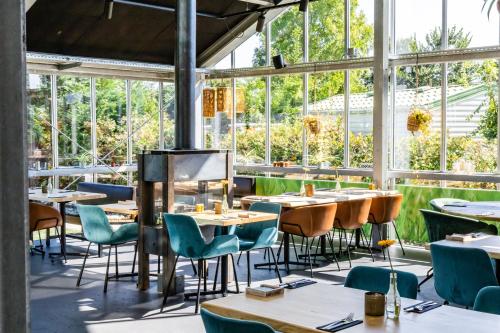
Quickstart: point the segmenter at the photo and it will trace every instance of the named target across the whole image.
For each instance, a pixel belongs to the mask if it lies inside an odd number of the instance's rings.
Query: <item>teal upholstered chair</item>
[[[117,246],[131,242],[137,242],[139,228],[137,223],[129,223],[121,225],[116,231],[113,230],[104,211],[100,207],[91,205],[77,205],[78,212],[80,216],[84,237],[90,242],[87,249],[77,282],[77,286],[80,286],[82,276],[85,266],[91,244],[96,244],[102,246],[109,246],[109,250],[105,277],[104,292],[106,292],[108,280],[112,278],[127,277],[134,276],[137,245],[134,252],[134,256],[132,270],[131,274],[118,275],[118,253]],[[109,278],[109,267],[112,247],[115,248],[116,263],[115,268],[115,276]]]
[[[234,332],[243,333],[275,333],[275,331],[269,326],[263,323],[258,323],[260,322],[242,320],[225,317],[215,314],[205,309],[201,309],[201,315],[205,329],[206,333],[236,333]]]
[[[278,278],[281,284],[282,280],[274,251],[272,247],[278,239],[278,226],[281,209],[281,205],[276,203],[262,202],[256,202],[251,205],[248,210],[253,211],[276,214],[277,218],[272,220],[256,223],[252,223],[241,225],[234,229],[234,234],[239,238],[240,251],[246,252],[247,260],[247,285],[250,286],[251,282],[251,274],[250,251],[254,250],[263,249],[268,250],[273,259]],[[219,263],[218,261],[214,281],[214,290],[216,285]]]
[[[497,235],[498,231],[496,226],[485,223],[474,219],[452,215],[430,210],[421,209],[420,211],[423,216],[429,240],[430,243],[445,239],[447,234],[448,235],[455,233],[461,233],[463,234],[479,232],[493,235]],[[419,283],[419,287],[433,277],[432,267],[427,274],[426,278]],[[446,199],[433,199],[431,202],[435,200],[448,200]],[[448,199],[456,201],[459,199]]]
[[[500,315],[500,287],[493,286],[489,286],[481,289],[478,294],[475,300],[474,306],[474,310],[477,311],[490,313]]]
[[[360,266],[352,268],[347,277],[344,286],[346,287],[364,290],[368,291],[386,293],[389,291],[390,277],[391,270],[389,269],[378,267]],[[407,298],[416,299],[417,295],[417,288],[418,280],[416,274],[396,270],[398,290],[401,296]]]
[[[489,286],[497,286],[498,284],[492,263],[488,255],[484,250],[472,248],[467,248],[435,244],[431,244],[430,248],[434,271],[434,283],[437,294],[448,302],[468,307],[472,307],[479,291],[483,288]]]
[[[469,202],[468,200],[459,199],[451,198],[436,198],[429,201],[429,204],[433,210],[440,212],[444,211],[442,210],[443,206],[454,203],[458,203]]]
[[[239,251],[239,242],[236,235],[225,235],[215,236],[213,240],[206,244],[200,229],[195,220],[190,216],[186,215],[165,213],[163,220],[167,230],[171,248],[176,254],[174,266],[175,267],[180,256],[198,261],[199,272],[205,260],[231,254]],[[201,279],[202,274],[198,274],[198,285],[195,312],[198,313]],[[173,269],[169,278],[166,291],[170,290],[170,287],[174,277],[175,269]],[[161,313],[167,302],[168,292],[165,293],[161,309]],[[235,281],[238,292],[239,290],[233,259],[233,268],[235,275]]]

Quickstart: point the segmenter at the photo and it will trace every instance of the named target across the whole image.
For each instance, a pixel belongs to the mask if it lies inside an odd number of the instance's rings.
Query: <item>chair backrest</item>
[[[436,198],[429,201],[429,204],[433,210],[440,212],[442,212],[442,207],[448,204],[459,202],[469,202],[469,201],[461,199],[449,198]]]
[[[449,302],[465,306],[473,306],[476,297],[479,291],[484,287],[498,285],[492,263],[487,253],[483,249],[469,248],[465,248],[454,246],[448,246],[436,244],[431,244],[430,248],[433,266],[435,288],[438,295]]]
[[[450,235],[454,233],[460,233],[464,234],[474,232],[480,232],[493,235],[497,235],[498,231],[496,226],[492,225],[476,220],[464,217],[456,216],[429,210],[421,209],[420,211],[423,215],[428,237],[430,242],[433,242],[445,239],[446,235]]]
[[[190,216],[186,215],[165,213],[163,220],[167,230],[171,248],[175,252],[180,255],[187,258],[196,258],[201,254],[205,246],[205,242],[199,227],[194,219]]]
[[[369,215],[372,198],[365,198],[363,199],[346,201],[344,202],[339,202],[335,218],[335,227],[340,228],[351,230],[360,228],[367,223]]]
[[[78,203],[86,205],[98,205],[116,203],[119,201],[133,200],[134,192],[134,188],[129,186],[109,184],[98,183],[88,182],[82,182],[77,185],[77,191],[87,192],[100,193],[106,194],[106,198],[97,199],[93,200],[86,200]]]
[[[310,237],[314,237],[326,234],[333,228],[333,221],[337,210],[337,206],[336,202],[331,204],[317,205],[294,208],[286,211],[282,215],[281,213],[280,224],[281,230],[293,234]]]
[[[474,307],[473,309],[476,311],[485,312],[500,315],[500,287],[494,286],[490,286],[481,289],[478,294],[475,300]]]
[[[273,219],[268,221],[253,223],[244,224],[236,228],[235,232],[237,236],[243,238],[256,239],[259,237],[263,230],[270,228],[275,228],[277,229],[281,211],[281,205],[276,203],[262,202],[255,202],[249,207],[249,211],[253,211],[277,214],[277,219]],[[277,240],[274,238],[273,242]],[[276,233],[277,238],[278,233]]]
[[[107,217],[104,211],[100,207],[91,205],[77,205],[78,212],[80,216],[83,232],[86,239],[91,242],[99,244],[108,242],[111,238],[113,231],[110,225]]]
[[[41,230],[58,226],[62,225],[62,218],[58,210],[52,207],[38,203],[30,202],[29,205],[29,215],[30,231]]]
[[[203,308],[201,310],[201,315],[204,325],[206,333],[236,333],[234,332],[243,333],[275,333],[275,331],[269,326],[263,323],[256,322],[230,318],[221,316],[213,313]]]
[[[375,223],[385,223],[393,221],[398,217],[400,212],[403,199],[403,194],[396,194],[394,195],[381,196],[372,198],[369,217],[370,222]]]
[[[358,266],[351,269],[346,279],[344,286],[347,287],[369,291],[376,292],[387,293],[389,290],[391,270],[386,268],[365,266]],[[416,275],[412,273],[396,270],[397,276],[397,282],[398,290],[401,296],[407,298],[416,299],[417,295],[418,279]]]

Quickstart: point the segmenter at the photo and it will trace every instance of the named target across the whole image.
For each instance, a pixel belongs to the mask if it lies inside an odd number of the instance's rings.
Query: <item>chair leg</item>
[[[308,238],[306,238],[306,256],[310,266],[310,271],[311,279],[313,276],[313,271],[311,258],[310,254],[310,250]],[[313,240],[314,242],[314,239]]]
[[[107,264],[105,278],[104,289],[104,293],[108,292],[107,291],[107,288],[109,276],[109,268],[111,255],[112,247],[110,244],[109,248]]]
[[[41,236],[40,230],[36,231],[38,232],[40,251],[40,252],[42,256],[43,259],[45,255],[45,253],[44,248]]]
[[[241,257],[243,253],[243,251],[240,251],[237,262],[237,265],[239,265]]]
[[[294,240],[294,236],[292,235],[290,235],[290,239],[291,238],[294,251],[294,252],[296,259],[297,263],[299,260],[299,259],[296,247]]]
[[[216,289],[216,287],[218,276],[219,267],[220,261],[220,257],[218,257],[217,260],[216,268],[214,278],[213,287],[213,291],[217,290]],[[235,264],[233,260],[233,265]]]
[[[403,246],[398,232],[394,221],[395,220],[391,221],[392,224],[396,233],[397,238],[399,243],[404,256],[405,256],[405,252]]]
[[[267,253],[268,265],[268,270],[271,271],[271,257],[269,253],[268,254],[268,250],[267,248],[263,250],[265,251],[263,252]]]
[[[335,254],[334,250],[333,237],[331,237],[328,233],[328,235],[330,246],[334,260],[335,261],[339,271],[341,270],[340,267],[339,262]]]
[[[366,241],[367,247],[372,259],[372,262],[376,261],[374,259],[373,253],[371,247],[368,243],[368,241],[365,234],[364,230],[361,228],[360,227],[360,232],[363,243]]]
[[[60,245],[61,243],[62,245],[62,239],[57,227],[55,229],[57,237],[58,237]],[[67,253],[63,252],[63,256],[66,263],[67,261],[67,259],[66,254]]]
[[[347,237],[347,232],[344,228],[343,232],[344,232],[345,241],[347,246],[346,246],[348,257],[349,265],[350,269],[352,266],[350,250]]]
[[[157,273],[159,277],[161,270],[161,257],[162,256],[158,255],[157,266]]]
[[[131,273],[134,274],[135,272],[135,268],[137,255],[138,249],[138,240],[134,246],[134,255],[133,260],[132,269]]]
[[[98,244],[98,257],[101,258],[102,256],[102,245]]]
[[[195,309],[195,314],[197,314],[199,309],[200,297],[201,281],[203,269],[203,260],[198,260],[198,273],[199,271],[198,278],[198,282],[197,293]]]
[[[431,268],[427,273],[427,274],[426,278],[419,283],[417,287],[417,291],[420,292],[420,287],[425,283],[430,280],[433,276],[433,272],[432,274],[433,268]]]
[[[264,255],[263,259],[266,260],[267,250],[268,249],[264,249]]]
[[[381,225],[379,224],[377,224],[377,228],[379,236],[379,240],[382,240],[382,233],[380,229]],[[386,249],[382,248],[382,251],[383,255],[385,261],[386,259],[385,250]]]
[[[177,255],[175,259],[172,271],[168,281],[167,288],[163,290],[164,294],[164,296],[160,312],[163,312],[163,310],[167,302],[169,290],[170,290],[171,284],[174,278],[176,267],[179,257],[179,255]]]
[[[314,264],[316,264],[316,260],[319,250],[321,246],[321,237],[318,237],[317,245],[314,258],[313,260]]]
[[[232,264],[233,268],[234,280],[235,280],[236,292],[239,293],[240,293],[238,278],[236,269],[236,265],[235,263],[233,254],[232,253],[228,255],[232,256],[231,257]],[[218,262],[220,258],[219,256],[218,260]],[[215,291],[215,286],[214,289]]]
[[[198,273],[195,265],[192,259],[190,259],[191,264],[193,269],[194,276],[198,275]]]
[[[117,245],[115,245],[115,280],[118,280],[119,271],[118,262],[118,254]]]
[[[251,276],[250,259],[250,251],[247,251],[246,255],[247,259],[247,286],[250,287],[251,283]]]
[[[282,283],[282,279],[281,276],[277,262],[273,249],[270,247],[269,246],[269,251],[271,254],[273,258],[274,263],[276,272],[280,283]]]
[[[300,250],[302,252],[303,252],[303,248],[304,242],[305,237],[302,237],[301,245]]]
[[[84,258],[84,259],[80,272],[79,277],[78,277],[76,286],[79,287],[81,282],[82,277],[86,262],[91,244],[89,241],[89,244],[87,248],[86,254]]]
[[[208,269],[206,260],[204,260],[202,261],[203,271],[204,287],[204,292],[208,291],[207,290],[207,281]]]
[[[281,252],[284,241],[282,236],[282,239],[281,239],[277,254],[277,258],[279,261],[279,259]]]

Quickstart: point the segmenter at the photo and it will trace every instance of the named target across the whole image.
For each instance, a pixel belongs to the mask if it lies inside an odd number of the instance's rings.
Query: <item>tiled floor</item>
[[[200,317],[193,314],[194,310],[193,302],[184,303],[181,295],[169,299],[168,308],[169,312],[160,314],[161,297],[156,291],[156,282],[147,293],[136,290],[136,280],[110,281],[107,294],[103,294],[103,281],[106,265],[106,257],[98,258],[94,256],[88,259],[82,282],[82,286],[78,289],[75,285],[82,262],[82,258],[70,258],[66,264],[57,261],[52,263],[50,259],[36,255],[31,257],[31,324],[33,332],[160,332],[164,333],[191,332],[204,332]],[[392,252],[397,269],[413,272],[422,279],[429,268],[429,254],[421,249],[408,248],[406,257],[401,258],[400,250],[394,246]],[[315,278],[321,283],[342,284],[349,270],[348,258],[342,258],[340,273],[334,263],[321,262],[321,266],[314,269]],[[375,263],[365,252],[356,252],[353,257],[353,265],[372,265],[388,267],[390,262],[384,260],[380,254],[376,256]],[[197,278],[193,274],[189,261],[181,261],[177,273],[185,275],[186,281],[186,289],[196,288]],[[119,248],[120,272],[126,272],[131,270],[133,246]],[[253,283],[276,279],[275,272],[264,269],[252,270]],[[424,286],[418,297],[424,299],[438,299],[434,291],[432,281]],[[246,265],[243,259],[238,267],[239,284],[244,287],[246,279]],[[85,243],[74,240],[70,240],[71,248],[78,248],[83,252]],[[264,253],[254,252],[252,256],[252,263],[262,262]],[[309,276],[309,271],[301,268],[293,272],[292,276]],[[210,280],[215,269],[215,261],[210,263]],[[114,257],[112,257],[110,272],[114,273]],[[56,251],[56,244],[51,246],[51,251]],[[151,270],[156,269],[156,264],[152,263]]]

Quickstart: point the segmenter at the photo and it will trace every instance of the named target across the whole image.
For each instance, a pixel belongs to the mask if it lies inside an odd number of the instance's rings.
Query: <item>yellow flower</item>
[[[228,184],[228,180],[222,180],[221,183],[223,185],[227,185]]]
[[[388,247],[394,245],[396,243],[395,240],[379,240],[377,244],[382,247]]]

